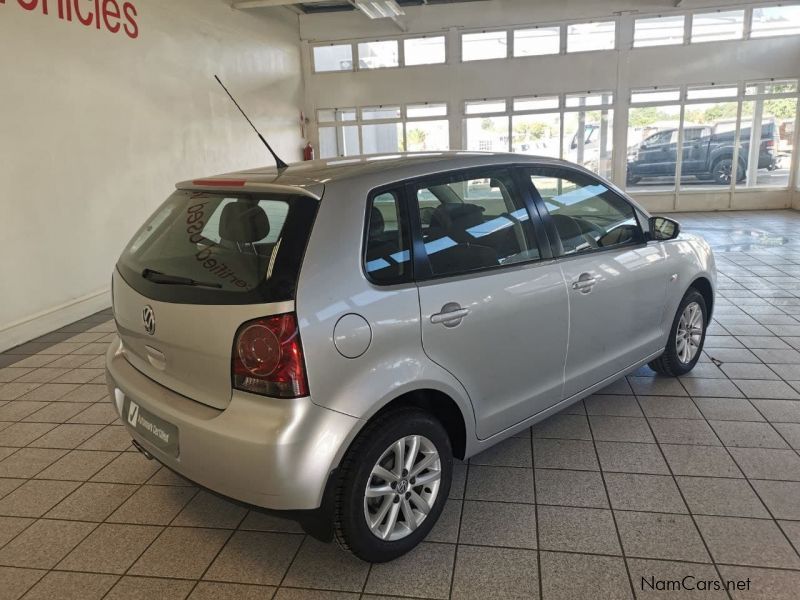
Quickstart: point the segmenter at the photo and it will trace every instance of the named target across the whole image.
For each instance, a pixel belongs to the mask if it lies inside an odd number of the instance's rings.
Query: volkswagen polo
[[[465,460],[647,364],[660,373],[675,376],[689,372],[699,360],[714,301],[715,269],[712,252],[705,240],[682,232],[674,220],[653,216],[613,185],[582,168],[557,160],[513,155],[458,153],[412,154],[310,162],[279,169],[260,169],[182,183],[135,235],[122,254],[113,275],[113,310],[119,334],[106,355],[110,396],[137,449],[200,486],[253,506],[286,512],[319,539],[335,540],[364,560],[378,562],[399,557],[426,537],[441,513],[452,483],[454,458]]]

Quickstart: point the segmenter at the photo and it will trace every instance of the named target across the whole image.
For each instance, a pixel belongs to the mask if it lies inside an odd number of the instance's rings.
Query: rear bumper
[[[177,457],[167,454],[132,428],[125,418],[120,418],[133,438],[150,454],[164,465],[203,487],[248,504],[276,510],[308,510],[320,508],[329,474],[337,466],[339,453],[353,429],[358,427],[359,419],[317,406],[308,398],[281,401],[235,390],[228,408],[220,410],[199,403],[178,394],[148,378],[132,367],[125,357],[119,340],[114,340],[107,354],[107,377],[111,401],[119,414],[121,408],[120,393],[151,413],[177,427],[179,450]]]

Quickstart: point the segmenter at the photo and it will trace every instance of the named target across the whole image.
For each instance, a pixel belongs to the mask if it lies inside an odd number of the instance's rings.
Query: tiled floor
[[[106,311],[0,356],[0,598],[242,598],[374,598],[378,595],[429,598],[618,598],[685,597],[675,593],[642,591],[642,578],[751,579],[751,593],[734,592],[730,598],[798,598],[800,592],[800,223],[800,212],[700,214],[681,216],[687,230],[702,231],[716,248],[720,274],[718,302],[703,361],[690,376],[680,380],[657,377],[647,368],[458,467],[451,498],[430,539],[410,555],[390,564],[370,566],[303,535],[297,526],[230,503],[196,489],[134,451],[105,396],[102,355],[114,329]],[[725,591],[685,596],[726,599]]]

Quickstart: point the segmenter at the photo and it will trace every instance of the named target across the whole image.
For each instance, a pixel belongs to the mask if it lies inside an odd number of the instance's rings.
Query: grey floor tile
[[[696,516],[697,524],[716,562],[730,564],[799,569],[800,565],[800,558],[786,540],[774,521],[769,520],[728,517]]]
[[[786,382],[780,381],[737,380],[733,381],[748,398],[769,399],[777,399],[796,400],[800,399],[800,393]]]
[[[41,409],[28,415],[22,420],[30,422],[51,423],[61,424],[86,409],[86,404],[65,402],[55,402],[51,403],[34,403],[42,405]]]
[[[730,447],[771,448],[788,448],[789,446],[769,423],[736,421],[710,421],[711,425],[725,446]]]
[[[364,592],[374,594],[398,594],[423,598],[446,599],[449,595],[455,557],[455,545],[423,543],[409,553],[391,562],[373,565],[370,571]]]
[[[461,521],[463,500],[448,499],[445,504],[442,513],[425,539],[430,542],[457,543]],[[496,506],[501,503],[495,503]]]
[[[638,417],[642,417],[642,412],[634,396],[628,395],[604,395],[596,394],[584,399],[587,414],[592,415],[619,416]]]
[[[691,397],[719,397],[738,398],[743,397],[742,392],[730,381],[726,379],[683,378],[682,382]]]
[[[2,593],[5,598],[15,600],[20,597],[48,572],[47,571],[34,569],[7,567],[0,566],[0,579],[3,583]]]
[[[639,402],[646,416],[650,417],[663,418],[702,419],[703,417],[695,405],[692,399],[684,397],[666,396],[644,396],[639,398]]]
[[[102,522],[138,489],[136,485],[86,482],[50,510],[45,516],[49,518]]]
[[[109,522],[140,524],[165,525],[170,523],[197,492],[196,488],[177,486],[164,486],[144,485],[127,500],[108,518]]]
[[[591,416],[590,418],[592,433],[596,441],[644,442],[655,442],[645,419],[641,418],[605,416]]]
[[[683,445],[670,445],[664,444],[661,448],[674,474],[679,475],[719,477],[743,477],[743,475],[725,448],[719,447]]]
[[[45,434],[56,426],[55,424],[17,422],[0,430],[0,446],[15,447],[23,447],[28,445],[38,438]]]
[[[528,468],[532,467],[531,448],[530,439],[511,437],[474,456],[469,459],[470,464],[480,465],[495,466],[524,467]]]
[[[281,581],[298,549],[303,538],[301,535],[242,531],[237,531],[232,536],[209,568],[203,578],[208,580],[271,585],[278,585]]]
[[[682,560],[698,562],[710,562],[710,558],[691,518],[687,515],[663,514],[620,511],[615,513],[622,543],[627,557],[649,558],[671,560]]]
[[[705,421],[685,419],[672,419],[650,418],[649,422],[657,439],[660,444],[676,444],[705,445],[712,446],[721,444],[711,427]]]
[[[793,449],[800,449],[800,424],[794,423],[774,423],[773,425],[778,432]]]
[[[620,546],[611,511],[603,509],[595,509],[549,506],[538,506],[539,549],[548,550],[604,554],[621,554]]]
[[[709,420],[752,421],[763,421],[764,419],[748,399],[719,398],[697,398],[695,402],[705,418]]]
[[[575,439],[592,440],[586,416],[581,415],[575,415],[558,413],[531,427],[533,438],[542,438]]]
[[[783,422],[800,423],[800,401],[755,399],[752,403],[763,415],[769,422]]]
[[[610,472],[669,474],[669,471],[659,448],[656,444],[649,444],[618,442],[609,442],[597,441],[596,445],[597,451],[603,471]]]
[[[18,535],[0,550],[0,565],[33,568],[51,569],[85,537],[95,528],[94,524],[78,522],[49,520],[38,520]]]
[[[725,363],[720,367],[727,377],[733,380],[775,380],[779,379],[775,372],[765,365],[756,363]]]
[[[537,469],[535,474],[536,486],[536,503],[541,504],[584,507],[604,508],[608,507],[608,502],[600,473],[592,471],[580,471]]]
[[[482,600],[489,597],[500,598],[537,599],[539,590],[536,552],[531,550],[467,546],[459,546],[453,578],[452,600],[468,599]]]
[[[293,587],[358,592],[362,590],[370,569],[369,564],[361,561],[335,544],[319,542],[307,536],[284,579],[282,585]]]
[[[606,473],[605,479],[612,508],[616,510],[627,510],[678,513],[684,513],[688,512],[673,478],[665,475],[634,474],[626,473]]]
[[[731,592],[734,600],[797,600],[797,591],[800,587],[800,572],[770,569],[757,569],[750,567],[737,567],[721,565],[720,570],[722,577],[726,579],[745,582],[751,580],[751,590]]]
[[[624,600],[633,598],[631,587],[624,560],[622,558],[576,554],[541,552],[541,563],[542,594],[544,598],[558,600],[573,600],[581,598],[602,598],[606,600]]]
[[[529,503],[534,503],[533,469],[528,469],[505,467],[495,467],[470,465],[469,470],[465,498],[473,500],[506,501]]]
[[[240,530],[269,532],[282,533],[303,533],[302,527],[294,520],[279,517],[274,514],[263,512],[256,510],[251,510],[239,526]]]
[[[46,468],[67,452],[63,450],[29,448],[21,448],[0,462],[0,477],[7,478],[28,478],[32,477]]]
[[[161,527],[135,525],[101,524],[59,563],[58,567],[63,570],[84,571],[102,573],[123,574],[155,539],[161,531]]]
[[[688,477],[678,476],[677,480],[689,508],[693,514],[765,518],[769,518],[769,514],[751,487],[747,480],[741,479],[712,478],[704,477]]]
[[[200,581],[189,596],[189,600],[263,600],[272,598],[275,591],[275,587],[227,583]],[[299,599],[304,597],[299,594],[293,598],[291,594],[304,593],[308,590],[295,590],[287,589],[288,594],[284,596],[284,600],[297,598]],[[355,596],[352,600],[356,600],[359,597]]]
[[[24,596],[24,600],[51,600],[55,598],[59,600],[101,600],[116,582],[118,578],[113,575],[89,573],[80,573],[51,571],[43,578]]]
[[[535,549],[537,545],[536,522],[536,510],[534,505],[524,504],[478,502],[465,501],[463,508],[459,541],[464,544],[513,547]]]
[[[115,483],[125,483],[140,484],[146,481],[159,469],[159,465],[154,461],[149,461],[143,456],[137,452],[123,453],[92,477],[92,481],[97,481]]]
[[[772,481],[753,480],[752,484],[758,494],[769,509],[773,516],[778,519],[787,519],[800,521],[800,482]]]
[[[113,452],[72,450],[38,474],[37,478],[79,481],[86,481],[116,457],[119,453]]]
[[[195,582],[187,581],[127,576],[120,579],[110,592],[105,596],[105,600],[141,600],[147,598],[157,598],[161,600],[183,600],[190,592]]]
[[[800,458],[795,451],[791,450],[752,448],[730,448],[729,451],[746,476],[752,479],[769,479],[791,481],[800,481]]]
[[[205,529],[190,527],[167,527],[150,545],[129,570],[127,574],[144,576],[195,579],[200,578],[230,536],[232,532],[218,529]]]
[[[572,469],[579,470],[599,470],[594,444],[590,441],[584,440],[533,439],[533,447],[534,463],[536,468]]]
[[[36,480],[28,480],[0,500],[0,515],[15,516],[40,517],[73,491],[81,484],[75,482]]]
[[[213,527],[234,529],[241,523],[248,511],[244,506],[205,491],[199,491],[183,509],[173,521],[172,525],[180,526]]]

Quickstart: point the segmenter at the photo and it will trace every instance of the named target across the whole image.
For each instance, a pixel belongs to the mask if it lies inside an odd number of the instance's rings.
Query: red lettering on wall
[[[139,31],[136,19],[138,15],[137,11],[134,5],[127,1],[123,6],[123,10],[127,23],[124,28],[127,35],[132,39],[136,39],[139,35]]]
[[[122,31],[131,39],[138,39],[140,31],[137,21],[138,13],[135,4],[131,1],[126,1],[120,6],[121,0],[16,0],[16,5],[28,12],[38,12],[45,16],[50,15],[50,6],[61,21],[73,22],[73,13],[81,24],[87,27],[94,27],[98,30],[105,30],[112,34],[116,34]],[[0,6],[5,6],[9,0],[0,0]]]

